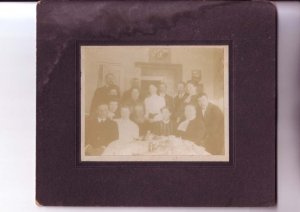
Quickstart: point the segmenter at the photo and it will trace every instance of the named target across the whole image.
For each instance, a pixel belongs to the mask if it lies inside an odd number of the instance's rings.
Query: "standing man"
[[[202,93],[203,91],[203,84],[201,82],[201,70],[193,70],[191,75],[191,79],[190,82],[191,82],[196,86],[197,92],[198,93]]]
[[[86,129],[85,147],[86,155],[101,155],[105,148],[113,141],[118,139],[119,137],[118,127],[116,122],[108,118],[108,105],[106,104],[100,104],[97,108],[97,113],[96,117],[89,120],[86,124],[85,131]]]
[[[104,86],[97,89],[94,94],[91,105],[90,115],[95,115],[98,105],[103,104],[104,102],[106,105],[112,96],[115,98],[120,98],[120,91],[118,86],[116,85],[115,84],[115,77],[112,73],[108,73],[105,77],[105,84]]]
[[[181,119],[182,116],[183,118],[183,114],[181,112],[184,104],[184,100],[187,96],[185,90],[185,83],[183,82],[179,82],[177,85],[177,94],[174,98],[174,119],[176,122],[177,124]]]
[[[215,155],[219,155],[224,154],[224,116],[222,112],[219,108],[219,107],[214,104],[210,102],[209,102],[207,94],[203,93],[201,93],[198,97],[198,101],[199,107],[198,114],[199,118],[203,120],[206,128],[205,145],[206,150],[212,154]]]
[[[122,101],[124,102],[128,102],[131,97],[131,94],[133,89],[137,89],[139,92],[140,87],[140,83],[138,78],[133,78],[131,81],[131,85],[130,89],[125,91],[123,94]]]
[[[173,113],[174,107],[174,103],[173,98],[169,95],[167,93],[167,87],[166,83],[162,82],[161,82],[159,86],[159,95],[165,99],[166,107],[171,111],[169,112]]]
[[[136,105],[143,104],[143,102],[140,97],[140,93],[139,89],[135,88],[134,87],[131,91],[130,97],[125,101],[123,101],[123,104],[128,106],[130,110],[131,114],[133,112]]]

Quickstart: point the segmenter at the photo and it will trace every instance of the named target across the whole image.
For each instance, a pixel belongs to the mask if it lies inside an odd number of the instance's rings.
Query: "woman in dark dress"
[[[199,145],[203,146],[204,142],[205,130],[205,126],[203,121],[196,116],[196,109],[194,105],[190,104],[185,106],[184,114],[185,116],[185,120],[181,122],[178,126],[177,131],[177,135],[183,139],[191,141],[198,145]]]
[[[174,121],[171,118],[171,113],[169,108],[165,107],[161,109],[161,116],[162,120],[158,122],[155,123],[152,130],[152,133],[159,136],[166,136],[175,135],[176,130],[176,126]]]

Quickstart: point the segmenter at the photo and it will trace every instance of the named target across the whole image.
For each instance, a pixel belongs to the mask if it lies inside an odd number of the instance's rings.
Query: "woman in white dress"
[[[150,95],[146,98],[144,102],[145,108],[145,116],[149,121],[150,122],[160,121],[160,111],[164,106],[165,108],[166,104],[165,99],[157,94],[157,90],[158,90],[156,86],[152,84],[150,84],[149,87],[149,91]]]
[[[119,135],[119,141],[124,142],[128,142],[133,141],[134,138],[138,138],[139,136],[139,128],[137,124],[130,120],[130,111],[129,107],[125,106],[122,106],[121,109],[121,118],[117,120]]]

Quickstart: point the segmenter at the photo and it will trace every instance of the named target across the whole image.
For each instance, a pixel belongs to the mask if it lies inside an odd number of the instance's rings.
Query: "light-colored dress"
[[[139,136],[139,129],[138,125],[134,123],[134,122],[130,120],[119,119],[115,121],[118,123],[119,140],[123,142],[128,142],[133,141],[134,138],[138,138]]]
[[[147,97],[144,102],[145,106],[145,117],[148,118],[152,115],[153,116],[160,114],[161,107],[162,108],[166,106],[166,104],[165,99],[162,97],[158,95],[154,95]]]

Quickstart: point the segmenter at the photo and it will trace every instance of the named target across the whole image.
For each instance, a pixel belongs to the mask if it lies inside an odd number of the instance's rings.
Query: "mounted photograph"
[[[80,161],[194,161],[198,162],[205,161],[229,161],[229,45],[174,45],[116,46],[80,45],[81,103],[80,128]]]

